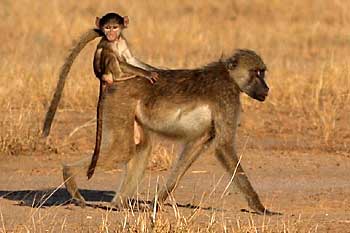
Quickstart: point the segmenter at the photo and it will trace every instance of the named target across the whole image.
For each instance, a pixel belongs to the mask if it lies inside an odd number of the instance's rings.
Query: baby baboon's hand
[[[104,81],[108,84],[110,85],[113,84],[113,78],[112,74],[104,74],[102,77],[102,81]]]
[[[153,84],[157,81],[158,81],[159,77],[158,73],[156,72],[151,72],[149,81]]]

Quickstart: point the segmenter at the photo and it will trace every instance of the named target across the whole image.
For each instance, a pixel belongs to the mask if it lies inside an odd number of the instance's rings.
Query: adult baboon
[[[106,97],[101,154],[98,164],[104,164],[113,159],[126,164],[126,173],[119,191],[111,202],[118,206],[125,204],[134,193],[138,183],[142,178],[151,150],[151,132],[167,137],[176,138],[182,145],[182,150],[173,166],[165,186],[158,192],[158,203],[163,203],[171,192],[175,189],[180,179],[191,165],[210,145],[214,146],[216,156],[231,176],[236,169],[234,183],[244,195],[250,207],[258,213],[271,215],[276,213],[268,210],[264,207],[238,160],[235,147],[235,138],[240,109],[240,93],[243,92],[254,99],[264,101],[268,93],[269,89],[264,80],[266,67],[263,61],[255,52],[248,50],[238,50],[230,57],[210,64],[202,68],[189,70],[166,70],[158,72],[160,77],[159,81],[152,85],[145,79],[140,78],[118,83],[118,92],[112,87]],[[81,203],[85,203],[77,188],[74,177],[79,169],[87,170],[91,158],[87,157],[77,162],[65,165],[63,170],[63,174],[66,186],[72,197]],[[143,132],[139,145],[134,145],[133,130],[135,118]]]

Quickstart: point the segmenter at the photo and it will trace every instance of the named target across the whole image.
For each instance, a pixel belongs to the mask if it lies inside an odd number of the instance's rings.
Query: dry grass
[[[347,129],[349,93],[350,86],[349,75],[349,34],[346,29],[350,18],[345,11],[350,4],[346,2],[319,1],[316,6],[310,1],[298,1],[288,4],[278,1],[273,1],[268,4],[264,1],[257,0],[252,4],[242,1],[223,1],[216,3],[208,1],[183,3],[175,1],[163,3],[160,9],[158,1],[137,1],[130,3],[87,1],[81,4],[57,1],[37,2],[24,0],[16,2],[3,1],[0,13],[4,23],[0,27],[3,32],[0,63],[0,79],[3,84],[0,88],[0,106],[4,112],[3,117],[7,118],[9,108],[24,112],[37,122],[33,125],[29,122],[17,122],[24,127],[34,129],[32,138],[36,137],[44,112],[50,100],[57,78],[57,72],[73,39],[92,26],[95,15],[101,15],[108,11],[116,11],[131,17],[131,24],[125,34],[133,48],[134,53],[143,60],[152,64],[164,67],[196,67],[217,59],[223,54],[228,54],[236,48],[250,48],[262,55],[268,65],[271,94],[266,105],[257,107],[254,101],[245,101],[245,107],[281,120],[272,122],[273,128],[296,138],[307,136],[312,144],[325,144],[330,148],[336,145],[336,150],[349,150],[343,139],[349,140],[349,133]],[[92,110],[96,101],[97,83],[93,76],[91,65],[94,42],[81,55],[74,66],[65,91],[61,109],[74,109],[78,111]],[[1,151],[11,151],[10,147],[17,147],[16,142],[25,143],[19,130],[14,130],[13,123],[4,125],[0,136],[2,143]],[[255,130],[253,125],[247,124],[246,131]],[[21,118],[15,113],[9,117],[15,120]],[[265,127],[265,133],[270,129]]]
[[[267,233],[278,232],[284,232],[288,233],[299,232],[317,232],[318,226],[314,222],[312,218],[293,217],[283,216],[279,217],[257,216],[253,214],[247,214],[243,216],[232,217],[232,213],[228,212],[224,207],[225,205],[223,200],[213,200],[209,198],[203,198],[198,205],[203,206],[211,206],[214,202],[219,203],[224,208],[220,209],[205,210],[200,208],[187,209],[178,207],[173,196],[170,197],[170,203],[166,210],[159,212],[152,210],[147,210],[132,206],[128,209],[117,211],[110,209],[105,210],[99,209],[83,209],[79,207],[75,207],[80,213],[78,218],[71,213],[73,207],[63,216],[61,210],[66,207],[62,206],[57,206],[50,208],[40,208],[49,198],[54,193],[49,193],[38,201],[41,205],[37,208],[38,205],[33,203],[31,209],[20,215],[23,219],[20,224],[14,224],[4,218],[5,209],[0,204],[0,233],[19,232],[128,232],[200,232],[226,232],[249,233],[263,232]]]
[[[268,4],[264,1],[256,0],[252,4],[245,1],[223,1],[216,3],[208,1],[183,3],[179,1],[164,2],[160,8],[158,1],[136,1],[129,3],[107,1],[101,2],[90,0],[81,4],[56,1],[34,2],[27,0],[22,0],[17,2],[3,1],[0,12],[3,22],[0,28],[3,32],[0,63],[0,79],[3,84],[0,88],[0,105],[4,116],[21,122],[5,124],[1,133],[2,151],[7,152],[27,141],[21,137],[29,138],[19,130],[14,130],[14,124],[33,129],[30,137],[35,138],[57,79],[57,72],[69,47],[75,38],[93,25],[94,17],[109,11],[116,11],[131,17],[131,24],[125,34],[133,48],[134,53],[143,60],[152,64],[165,67],[196,67],[217,59],[223,54],[228,54],[236,48],[249,48],[258,51],[268,64],[271,95],[265,105],[257,107],[254,101],[245,101],[246,108],[272,116],[274,122],[267,122],[271,127],[264,127],[265,134],[271,129],[298,139],[307,136],[312,145],[326,144],[328,149],[341,150],[349,150],[349,133],[347,125],[349,108],[349,91],[350,87],[349,74],[349,34],[347,28],[350,17],[345,11],[350,4],[343,1],[332,2],[320,1],[314,6],[311,1],[294,1],[289,4],[278,1],[272,1]],[[97,84],[91,68],[91,58],[95,43],[92,43],[81,55],[74,66],[65,91],[61,109],[73,109],[79,111],[93,110],[96,100]],[[15,113],[9,117],[8,109],[16,109],[20,112],[28,114],[29,119],[35,119],[35,123],[25,122]],[[253,124],[249,124],[244,126],[248,133],[255,129]]]
[[[307,141],[308,147],[325,149],[345,154],[350,151],[349,105],[350,95],[350,38],[348,28],[350,17],[346,9],[350,9],[350,2],[344,1],[294,1],[269,1],[257,0],[189,1],[185,2],[178,0],[160,2],[155,0],[139,1],[104,1],[90,0],[79,3],[75,1],[32,1],[28,0],[12,1],[5,0],[0,3],[1,30],[0,63],[0,106],[1,112],[0,153],[18,154],[28,150],[36,150],[38,143],[38,136],[45,111],[51,98],[57,79],[58,70],[73,40],[93,25],[95,16],[114,11],[130,16],[131,22],[125,34],[129,41],[136,56],[149,63],[160,67],[189,68],[200,66],[217,59],[223,54],[228,54],[236,48],[249,48],[257,51],[264,59],[268,66],[268,81],[271,87],[271,95],[263,105],[244,98],[245,113],[247,119],[244,123],[244,133],[268,137],[278,134],[292,142]],[[96,41],[86,48],[76,62],[70,75],[61,105],[61,111],[70,110],[92,113],[97,97],[97,82],[93,76],[91,61]],[[170,224],[171,220],[165,218],[160,228],[160,232],[187,232],[197,231],[197,225],[193,225],[191,217],[179,215],[175,221],[175,225]],[[211,232],[215,229],[226,230],[224,221],[217,224],[218,216],[214,214],[199,230]],[[146,212],[135,219],[130,230],[144,232],[148,229]],[[278,232],[295,232],[299,223],[289,223],[285,220],[280,223]],[[236,228],[240,232],[256,232],[263,226],[249,225],[242,226],[238,220]],[[104,213],[99,231],[108,233],[108,213]],[[20,226],[21,231],[38,231],[33,220],[33,226]],[[260,232],[275,232],[274,228],[265,228]],[[165,154],[168,159],[168,151],[162,151],[157,154]],[[125,230],[122,221],[118,229]],[[7,232],[5,224],[0,231]],[[296,143],[295,147],[306,145]]]

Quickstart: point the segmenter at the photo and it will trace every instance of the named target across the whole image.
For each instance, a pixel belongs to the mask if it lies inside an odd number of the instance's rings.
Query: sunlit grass
[[[56,84],[58,70],[73,41],[82,33],[93,26],[95,16],[111,11],[116,11],[124,15],[129,15],[131,22],[125,33],[135,55],[145,61],[159,67],[184,68],[197,67],[218,59],[223,54],[229,54],[236,48],[249,48],[257,51],[264,59],[268,67],[268,81],[271,87],[271,92],[266,104],[259,104],[245,98],[244,105],[249,111],[260,112],[268,113],[271,119],[284,117],[287,111],[291,119],[287,123],[291,135],[307,134],[312,143],[326,143],[330,148],[349,135],[345,122],[349,111],[349,59],[348,32],[344,26],[350,19],[344,10],[349,4],[345,2],[334,4],[327,1],[320,1],[315,6],[311,2],[295,1],[290,5],[275,0],[268,3],[256,0],[253,5],[243,1],[223,1],[216,3],[207,1],[183,3],[179,1],[166,2],[160,7],[157,1],[144,1],[125,3],[87,1],[82,4],[53,1],[36,3],[28,0],[13,2],[5,2],[0,12],[3,20],[1,30],[9,32],[2,35],[0,78],[3,84],[0,88],[0,107],[6,119],[9,106],[20,109],[36,108],[26,113],[32,118],[42,120]],[[68,81],[60,107],[79,111],[92,110],[96,104],[98,83],[94,77],[91,63],[93,51],[97,42],[93,42],[81,54],[74,65]],[[14,136],[12,123],[4,125],[0,136],[2,139]],[[11,143],[2,144],[1,151],[7,151]],[[256,126],[247,124],[243,128],[248,132]],[[40,123],[36,121],[34,129],[40,130]],[[19,139],[23,135],[20,130],[15,130]],[[305,119],[297,121],[294,119],[301,116]],[[269,124],[263,128],[269,130]]]
[[[243,97],[244,120],[240,131],[246,134],[267,137],[281,137],[303,142],[312,148],[350,152],[350,133],[349,120],[350,104],[350,35],[349,30],[350,16],[347,11],[350,7],[350,1],[336,1],[291,1],[287,4],[283,1],[242,0],[234,1],[183,1],[177,0],[160,2],[156,0],[138,1],[103,1],[91,0],[82,2],[70,1],[39,1],[22,0],[18,1],[2,1],[0,8],[1,23],[0,70],[0,128],[0,154],[19,154],[38,149],[40,132],[44,115],[54,90],[58,76],[58,70],[74,40],[94,25],[95,17],[113,11],[130,16],[130,24],[125,34],[135,55],[142,60],[158,67],[183,68],[199,67],[230,53],[236,48],[251,48],[262,56],[268,67],[268,83],[272,89],[266,103],[259,103]],[[74,111],[91,114],[91,120],[96,105],[98,85],[92,70],[92,57],[97,40],[88,46],[77,59],[69,76],[59,111]],[[160,213],[156,226],[159,232],[194,232],[201,231],[212,232],[216,230],[230,232],[232,224],[237,232],[298,232],[299,223],[284,219],[276,226],[256,224],[252,221],[237,221],[230,225],[221,219],[221,213],[211,213],[202,225],[193,222],[193,216],[180,214],[174,209],[174,219],[168,219]],[[101,216],[101,225],[95,228],[98,232],[109,232],[114,230],[149,232],[149,213],[138,214],[131,222],[129,212],[123,213],[124,218],[117,227],[110,227],[109,223],[116,213],[103,212]],[[66,222],[63,218],[56,222],[54,231],[34,218],[26,225],[18,226],[19,231],[28,232],[57,231],[64,232]],[[155,155],[150,164],[150,168],[166,169],[170,166],[172,149],[155,146]],[[68,129],[64,123],[58,124],[54,135],[64,138],[64,142],[53,141],[63,144],[70,140],[69,134],[87,121]],[[90,137],[86,130],[94,131],[93,124],[78,130],[83,137]],[[1,217],[0,232],[10,232]],[[310,226],[309,232],[317,231]],[[66,136],[61,133],[64,127]],[[198,211],[194,216],[202,214]]]

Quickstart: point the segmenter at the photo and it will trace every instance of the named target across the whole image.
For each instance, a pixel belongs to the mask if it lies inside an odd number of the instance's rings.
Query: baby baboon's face
[[[104,33],[108,41],[112,42],[118,39],[121,33],[123,27],[124,26],[117,23],[118,22],[111,21],[102,26],[102,30]]]

